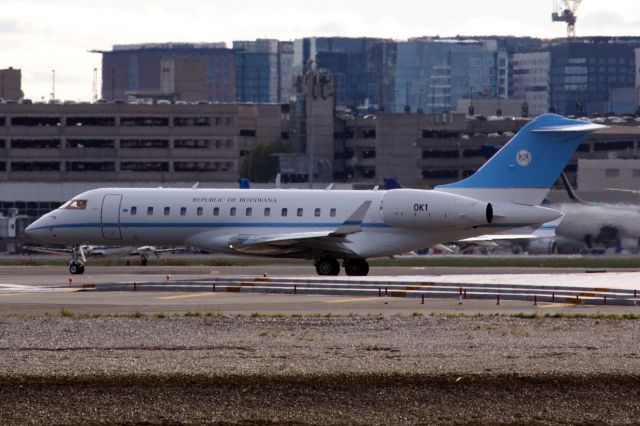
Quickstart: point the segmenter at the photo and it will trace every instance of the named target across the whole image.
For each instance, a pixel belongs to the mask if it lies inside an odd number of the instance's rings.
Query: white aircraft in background
[[[77,251],[77,255],[82,259],[82,264],[78,267],[83,268],[87,257],[113,257],[136,256],[140,256],[141,265],[146,266],[150,257],[153,255],[159,257],[161,253],[171,252],[175,252],[177,248],[158,248],[154,246],[142,246],[138,247],[128,246],[106,246],[84,245],[78,245],[77,247],[71,248],[54,248],[34,246],[25,246],[21,249],[25,252],[49,253],[56,254],[72,254]]]
[[[566,177],[563,173],[561,176],[569,197],[571,201],[562,203],[550,203],[545,206],[564,212],[564,216],[556,231],[557,240],[556,244],[559,251],[592,249],[600,249],[604,250],[612,248],[619,252],[625,249],[636,251],[640,248],[640,206],[608,203],[586,202],[579,198],[575,193]],[[635,192],[631,190],[617,190],[625,192]]]
[[[547,114],[530,122],[507,144],[473,175],[459,182],[426,190],[405,189],[360,191],[354,190],[221,189],[105,188],[84,192],[31,224],[26,230],[29,235],[47,241],[77,245],[81,244],[191,246],[213,252],[274,257],[314,259],[318,275],[336,275],[340,273],[340,259],[347,275],[360,276],[369,274],[367,258],[394,255],[440,244],[504,230],[542,224],[563,216],[557,211],[539,205],[585,136],[604,126]],[[75,249],[69,272],[78,273],[81,262]]]

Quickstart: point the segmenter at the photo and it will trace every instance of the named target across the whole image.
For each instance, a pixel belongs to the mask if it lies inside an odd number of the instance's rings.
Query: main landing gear
[[[340,272],[340,265],[337,259],[330,257],[326,257],[316,260],[315,265],[318,275],[325,276],[337,276]],[[364,259],[345,259],[343,263],[345,273],[349,276],[366,276],[369,271],[369,263]]]
[[[69,271],[72,275],[83,274],[85,271],[85,258],[81,248],[78,246],[74,246],[72,250],[72,259],[69,267]]]

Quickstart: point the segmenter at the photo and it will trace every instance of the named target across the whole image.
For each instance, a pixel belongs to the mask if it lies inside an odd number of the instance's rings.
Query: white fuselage
[[[533,207],[543,215],[529,223],[516,222],[512,218],[500,216],[491,224],[483,222],[487,203],[437,191],[397,190],[384,203],[385,195],[393,191],[286,190],[282,189],[255,190],[222,189],[105,188],[84,192],[73,199],[86,201],[82,208],[62,207],[40,218],[29,227],[29,233],[42,240],[70,244],[191,246],[214,252],[239,254],[229,246],[232,239],[245,236],[252,237],[332,231],[343,225],[364,202],[371,201],[370,205],[356,232],[349,234],[343,243],[357,257],[363,258],[392,255],[483,234],[547,221],[551,215],[560,216],[554,211]]]

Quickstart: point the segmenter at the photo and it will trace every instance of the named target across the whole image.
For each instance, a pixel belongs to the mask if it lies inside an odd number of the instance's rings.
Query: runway
[[[125,273],[119,267],[95,267],[88,275],[71,276],[59,267],[0,268],[0,307],[4,315],[53,313],[65,308],[81,313],[172,312],[194,311],[239,314],[265,313],[270,314],[411,314],[416,312],[473,313],[556,312],[638,312],[636,288],[640,288],[640,273],[573,270],[526,270],[494,268],[486,271],[479,268],[438,268],[437,274],[425,274],[424,268],[377,268],[388,274],[365,277],[317,277],[308,274],[310,268],[275,265],[271,267],[231,267],[217,268],[191,267],[129,268],[133,273]]]

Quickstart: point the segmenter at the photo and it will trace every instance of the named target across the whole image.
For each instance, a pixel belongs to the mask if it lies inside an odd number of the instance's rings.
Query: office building
[[[0,69],[0,100],[11,100],[15,101],[23,98],[23,94],[21,87],[21,70],[10,67],[7,69]]]
[[[321,37],[313,37],[294,40],[294,57],[293,62],[294,72],[298,75],[304,75],[312,69],[325,70],[332,74],[335,82],[335,98],[338,105],[357,107],[370,103],[371,93],[373,89],[370,74],[371,66],[369,62],[373,46],[383,41],[383,39],[369,38]]]
[[[171,68],[163,65],[163,61],[179,60],[199,60],[204,62],[204,69],[206,76],[206,89],[200,101],[234,102],[236,98],[236,67],[234,50],[226,48],[225,43],[165,43],[161,44],[115,45],[111,51],[95,51],[102,54],[102,98],[109,101],[124,100],[129,96],[146,97],[144,96],[157,97],[163,94],[163,80],[172,78],[161,74],[171,74]],[[196,78],[175,74],[175,78],[179,80],[201,79],[201,69],[198,65]]]

